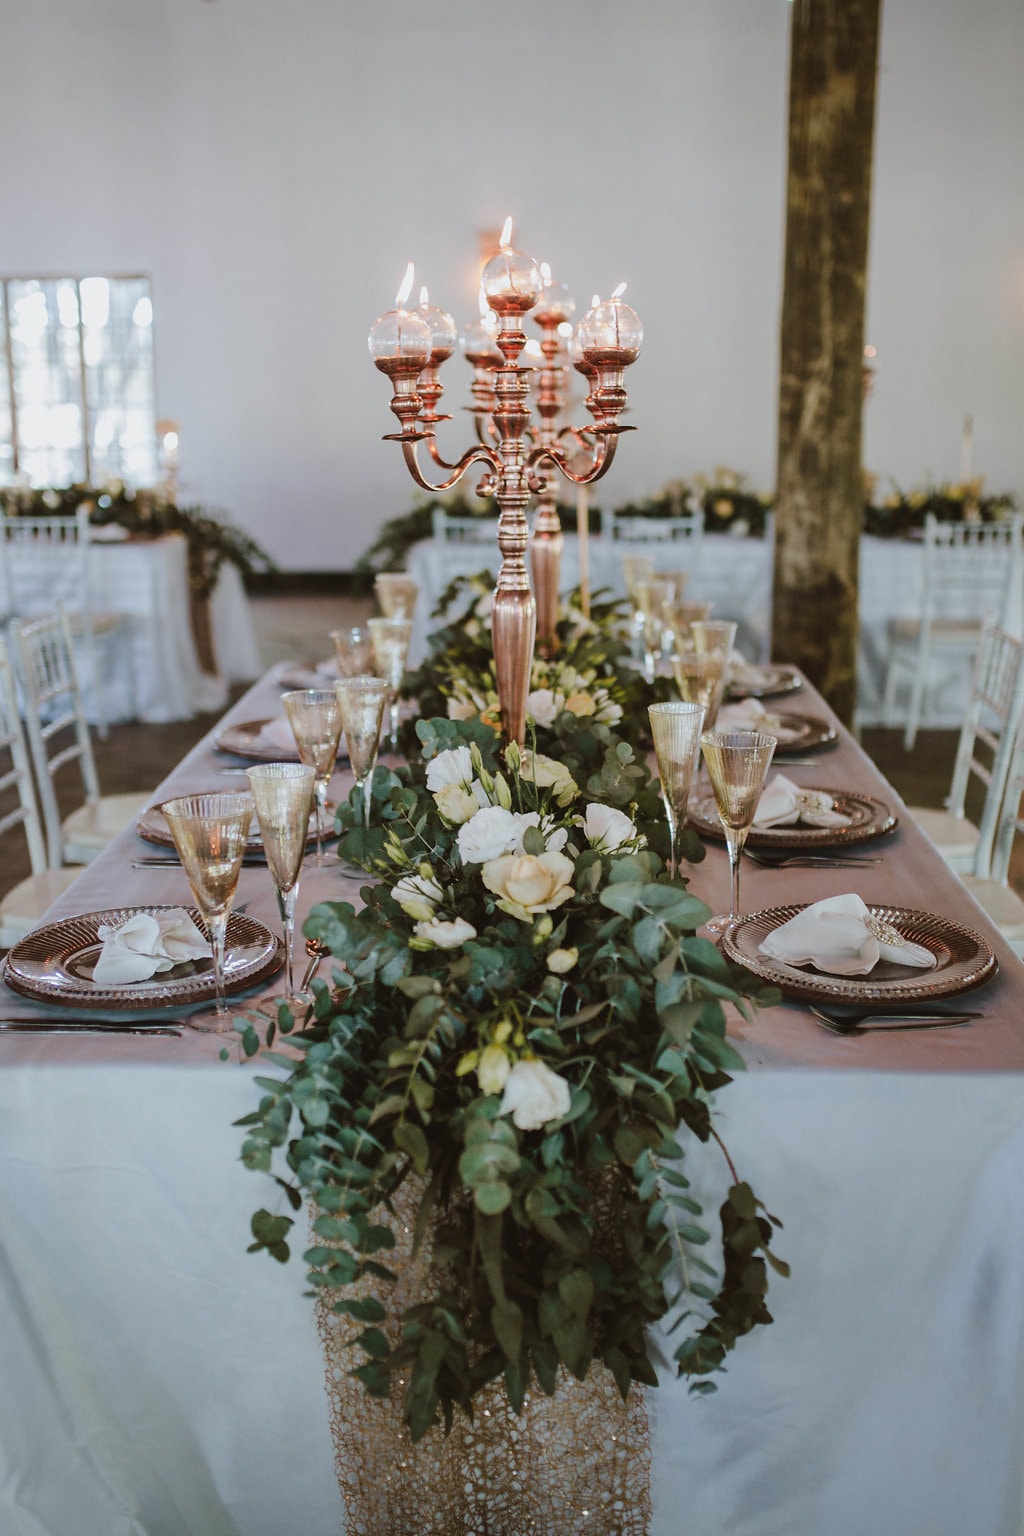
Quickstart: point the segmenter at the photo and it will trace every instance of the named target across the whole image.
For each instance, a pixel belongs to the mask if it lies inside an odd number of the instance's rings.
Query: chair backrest
[[[439,508],[434,508],[432,515],[433,537],[442,542],[460,544],[467,543],[478,544],[483,543],[491,545],[496,541],[498,522],[495,518],[468,516],[464,517],[450,516]]]
[[[1011,859],[1015,837],[1018,832],[1024,832],[1024,721],[1018,730],[995,833],[990,868],[991,877],[1008,885]]]
[[[19,824],[23,824],[27,841],[32,874],[41,874],[47,867],[47,855],[25,736],[19,712],[15,681],[6,642],[0,637],[0,753],[6,759],[9,755],[9,766],[0,769],[0,806],[10,805],[6,811],[0,810],[0,834]]]
[[[973,873],[982,876],[988,875],[999,815],[1021,718],[1024,713],[1024,642],[995,627],[984,630],[974,669],[947,805],[956,815],[963,815],[969,781],[973,775],[987,786]],[[979,753],[979,745],[985,747],[984,755]]]
[[[60,868],[63,861],[61,821],[54,779],[66,764],[78,761],[86,804],[95,805],[100,799],[99,782],[75,667],[70,629],[66,614],[61,610],[38,619],[14,621],[9,628],[24,697],[26,734],[30,745],[46,833],[49,867]]]
[[[56,600],[83,614],[90,630],[93,610],[90,525],[88,508],[83,507],[69,515],[37,516],[14,516],[5,514],[2,521],[3,557],[2,575],[8,591],[10,613],[20,619],[52,613]]]
[[[704,533],[703,514],[700,510],[665,518],[653,518],[612,514],[607,521],[608,533],[613,546],[617,546],[619,553],[644,553],[650,556],[655,567],[666,565],[687,569],[692,581],[699,573]]]
[[[1011,624],[1011,607],[1019,602],[1018,586],[1024,537],[1024,514],[1014,514],[1010,519],[996,523],[941,523],[930,513],[926,519],[923,569],[922,628],[935,621],[993,622],[1005,630],[1020,631],[1020,615]]]

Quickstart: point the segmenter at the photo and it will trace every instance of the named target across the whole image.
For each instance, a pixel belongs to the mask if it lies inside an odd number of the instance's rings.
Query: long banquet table
[[[792,1264],[792,1279],[772,1281],[774,1324],[741,1342],[714,1397],[695,1400],[673,1379],[650,1396],[655,1536],[1021,1536],[1024,1490],[1024,972],[848,734],[813,767],[788,770],[803,783],[866,791],[888,801],[902,817],[898,832],[874,847],[885,860],[864,870],[743,870],[747,911],[857,888],[864,897],[956,917],[984,932],[999,955],[1000,974],[970,998],[985,1016],[966,1029],[836,1039],[819,1028],[804,1005],[785,1002],[730,1030],[749,1067],[720,1098],[720,1129],[740,1172],[786,1225],[774,1246]],[[320,1351],[300,1265],[246,1255],[251,1211],[275,1199],[272,1185],[240,1167],[238,1118],[255,1106],[254,1065],[219,1061],[220,1039],[187,1032],[180,1038],[6,1036],[0,1042],[2,1380],[0,1392],[0,1533],[15,1536],[334,1536],[345,1527],[333,1470]],[[128,830],[63,896],[52,917],[142,901],[187,901],[181,872],[131,870],[132,858],[152,850]],[[154,795],[228,785],[209,736]],[[727,902],[726,855],[715,845],[691,882],[717,911]],[[277,905],[265,870],[244,868],[237,898],[273,926]],[[356,894],[339,870],[306,871],[300,905]],[[279,712],[274,683],[265,677],[225,718],[247,722]],[[689,1171],[711,1199],[724,1185],[719,1154],[694,1147]],[[3,1018],[43,1016],[44,1010],[4,991]],[[809,688],[799,708],[826,711]]]

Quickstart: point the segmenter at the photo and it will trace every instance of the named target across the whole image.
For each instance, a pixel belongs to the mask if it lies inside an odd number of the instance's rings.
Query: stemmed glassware
[[[709,602],[687,602],[681,601],[678,589],[673,599],[664,612],[664,643],[669,650],[693,648],[693,640],[691,627],[694,622],[708,619],[713,609],[713,604]]]
[[[295,739],[300,761],[313,767],[315,771],[316,823],[317,846],[316,863],[319,868],[325,865],[323,850],[323,826],[328,785],[335,770],[341,730],[341,716],[335,689],[297,690],[283,694],[282,701]]]
[[[736,629],[736,623],[725,621],[694,620],[690,626],[691,644],[674,650],[672,661],[673,675],[682,700],[704,704],[708,729],[713,726],[725,692]]]
[[[675,590],[675,582],[659,577],[649,577],[636,581],[634,589],[637,608],[642,617],[644,648],[645,674],[648,682],[654,682],[657,668],[657,656],[661,649],[665,607],[672,602]]]
[[[263,849],[276,890],[285,939],[287,1004],[292,1007],[308,1004],[310,997],[296,994],[294,982],[294,943],[295,909],[299,886],[299,877],[309,832],[309,821],[315,797],[316,773],[312,765],[302,763],[265,763],[249,768],[248,775],[261,834]]]
[[[375,658],[372,637],[365,627],[354,626],[350,628],[331,631],[329,637],[334,644],[339,672],[346,677],[369,674],[375,665]]]
[[[376,598],[384,615],[391,618],[412,619],[419,591],[418,584],[410,577],[403,573],[380,573],[376,576],[374,585]]]
[[[389,690],[389,750],[396,754],[398,747],[399,704],[402,678],[405,670],[412,633],[412,620],[383,617],[370,619],[369,624],[375,656],[375,672],[387,682]]]
[[[232,1027],[232,1016],[226,1007],[224,975],[227,926],[245,851],[254,808],[252,798],[246,794],[202,794],[167,800],[161,807],[173,836],[176,849],[208,932],[212,950],[216,1000],[215,1007],[189,1016],[189,1025],[199,1030],[222,1032]]]
[[[336,680],[335,686],[350,763],[356,784],[363,794],[365,827],[369,829],[371,801],[370,783],[377,756],[384,710],[389,698],[388,684],[382,679],[371,675]]]
[[[674,880],[678,875],[677,831],[684,824],[690,791],[699,754],[705,709],[699,704],[674,701],[651,705],[648,710],[661,782],[670,839],[669,877]]]
[[[741,853],[754,818],[766,775],[777,743],[775,736],[749,731],[727,732],[709,731],[702,736],[701,745],[727,844],[731,875],[730,914],[711,918],[706,925],[708,931],[715,934],[727,931],[739,917],[739,876]]]
[[[643,640],[643,630],[644,616],[638,602],[636,587],[638,583],[652,578],[654,573],[653,562],[649,556],[636,554],[624,554],[621,559],[623,578],[630,607],[630,624],[631,650],[634,657]]]

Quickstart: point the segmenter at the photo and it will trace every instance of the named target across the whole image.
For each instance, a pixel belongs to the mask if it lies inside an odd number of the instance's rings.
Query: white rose
[[[552,816],[545,816],[542,822],[538,811],[528,813],[514,813],[518,831],[518,842],[510,852],[523,854],[523,837],[528,827],[537,827],[542,833],[545,840],[545,851],[561,852],[567,841],[568,834],[565,828],[555,829]]]
[[[516,818],[511,812],[499,806],[485,806],[460,828],[457,841],[462,860],[466,864],[479,863],[483,864],[511,851],[517,845],[520,836]]]
[[[468,791],[459,783],[445,783],[434,795],[434,800],[441,815],[450,825],[460,826],[473,817],[481,807],[475,794]]]
[[[429,920],[417,922],[414,929],[417,938],[442,949],[451,949],[460,946],[477,935],[477,930],[468,922],[460,917],[450,921],[434,918]]]
[[[535,1058],[517,1062],[511,1069],[504,1085],[500,1113],[510,1113],[517,1128],[526,1131],[537,1130],[568,1113],[571,1106],[571,1093],[566,1081]]]
[[[428,762],[426,770],[426,783],[428,791],[435,793],[447,785],[456,785],[468,788],[473,777],[473,765],[470,750],[466,745],[460,745],[459,747],[442,751]]]
[[[551,787],[559,805],[564,806],[569,804],[579,792],[576,783],[564,765],[549,757],[525,749],[522,754],[521,776],[539,787]]]
[[[417,921],[427,921],[433,918],[443,900],[443,890],[435,880],[418,875],[404,877],[395,884],[392,895],[407,915]]]
[[[554,692],[549,688],[540,688],[528,694],[526,705],[527,712],[539,726],[550,727],[565,706],[564,694]]]
[[[573,896],[572,877],[574,869],[572,861],[563,854],[551,851],[538,855],[507,855],[487,862],[481,871],[484,885],[499,898],[498,906],[520,920],[529,922],[535,914],[555,910]]]
[[[637,834],[634,825],[629,816],[614,808],[603,804],[592,803],[588,805],[584,820],[584,832],[588,842],[600,852],[609,853],[633,841]]]

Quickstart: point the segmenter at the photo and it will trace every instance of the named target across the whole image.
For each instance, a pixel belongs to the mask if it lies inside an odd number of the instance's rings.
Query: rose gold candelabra
[[[424,303],[417,312],[404,307],[412,288],[411,264],[393,310],[376,320],[369,337],[371,357],[392,382],[391,408],[401,428],[384,439],[401,443],[409,471],[420,488],[441,493],[451,487],[476,463],[485,467],[476,494],[495,497],[499,508],[498,543],[502,558],[492,616],[495,665],[503,732],[522,745],[539,606],[542,638],[553,643],[562,537],[557,512],[554,470],[577,486],[597,481],[611,467],[620,433],[631,429],[618,421],[627,404],[623,370],[637,358],[643,329],[634,311],[617,295],[591,308],[576,327],[569,355],[591,385],[585,404],[593,423],[578,429],[556,426],[564,405],[564,371],[556,366],[559,351],[558,328],[569,319],[565,293],[546,291],[541,271],[530,256],[511,248],[509,220],[498,253],[487,262],[481,276],[481,292],[499,327],[493,339],[481,324],[468,331],[464,353],[475,368],[473,407],[477,441],[451,464],[439,454],[435,426],[448,418],[436,412],[442,391],[437,369],[455,348],[455,326],[449,315]],[[543,365],[536,393],[537,423],[533,423],[528,402],[530,370],[519,363],[526,341],[521,320],[537,307]],[[532,551],[537,602],[524,564],[529,535],[525,511],[532,494],[540,498]],[[420,442],[446,478],[434,484],[424,474],[419,461]],[[581,462],[578,446],[592,437],[589,460]]]

